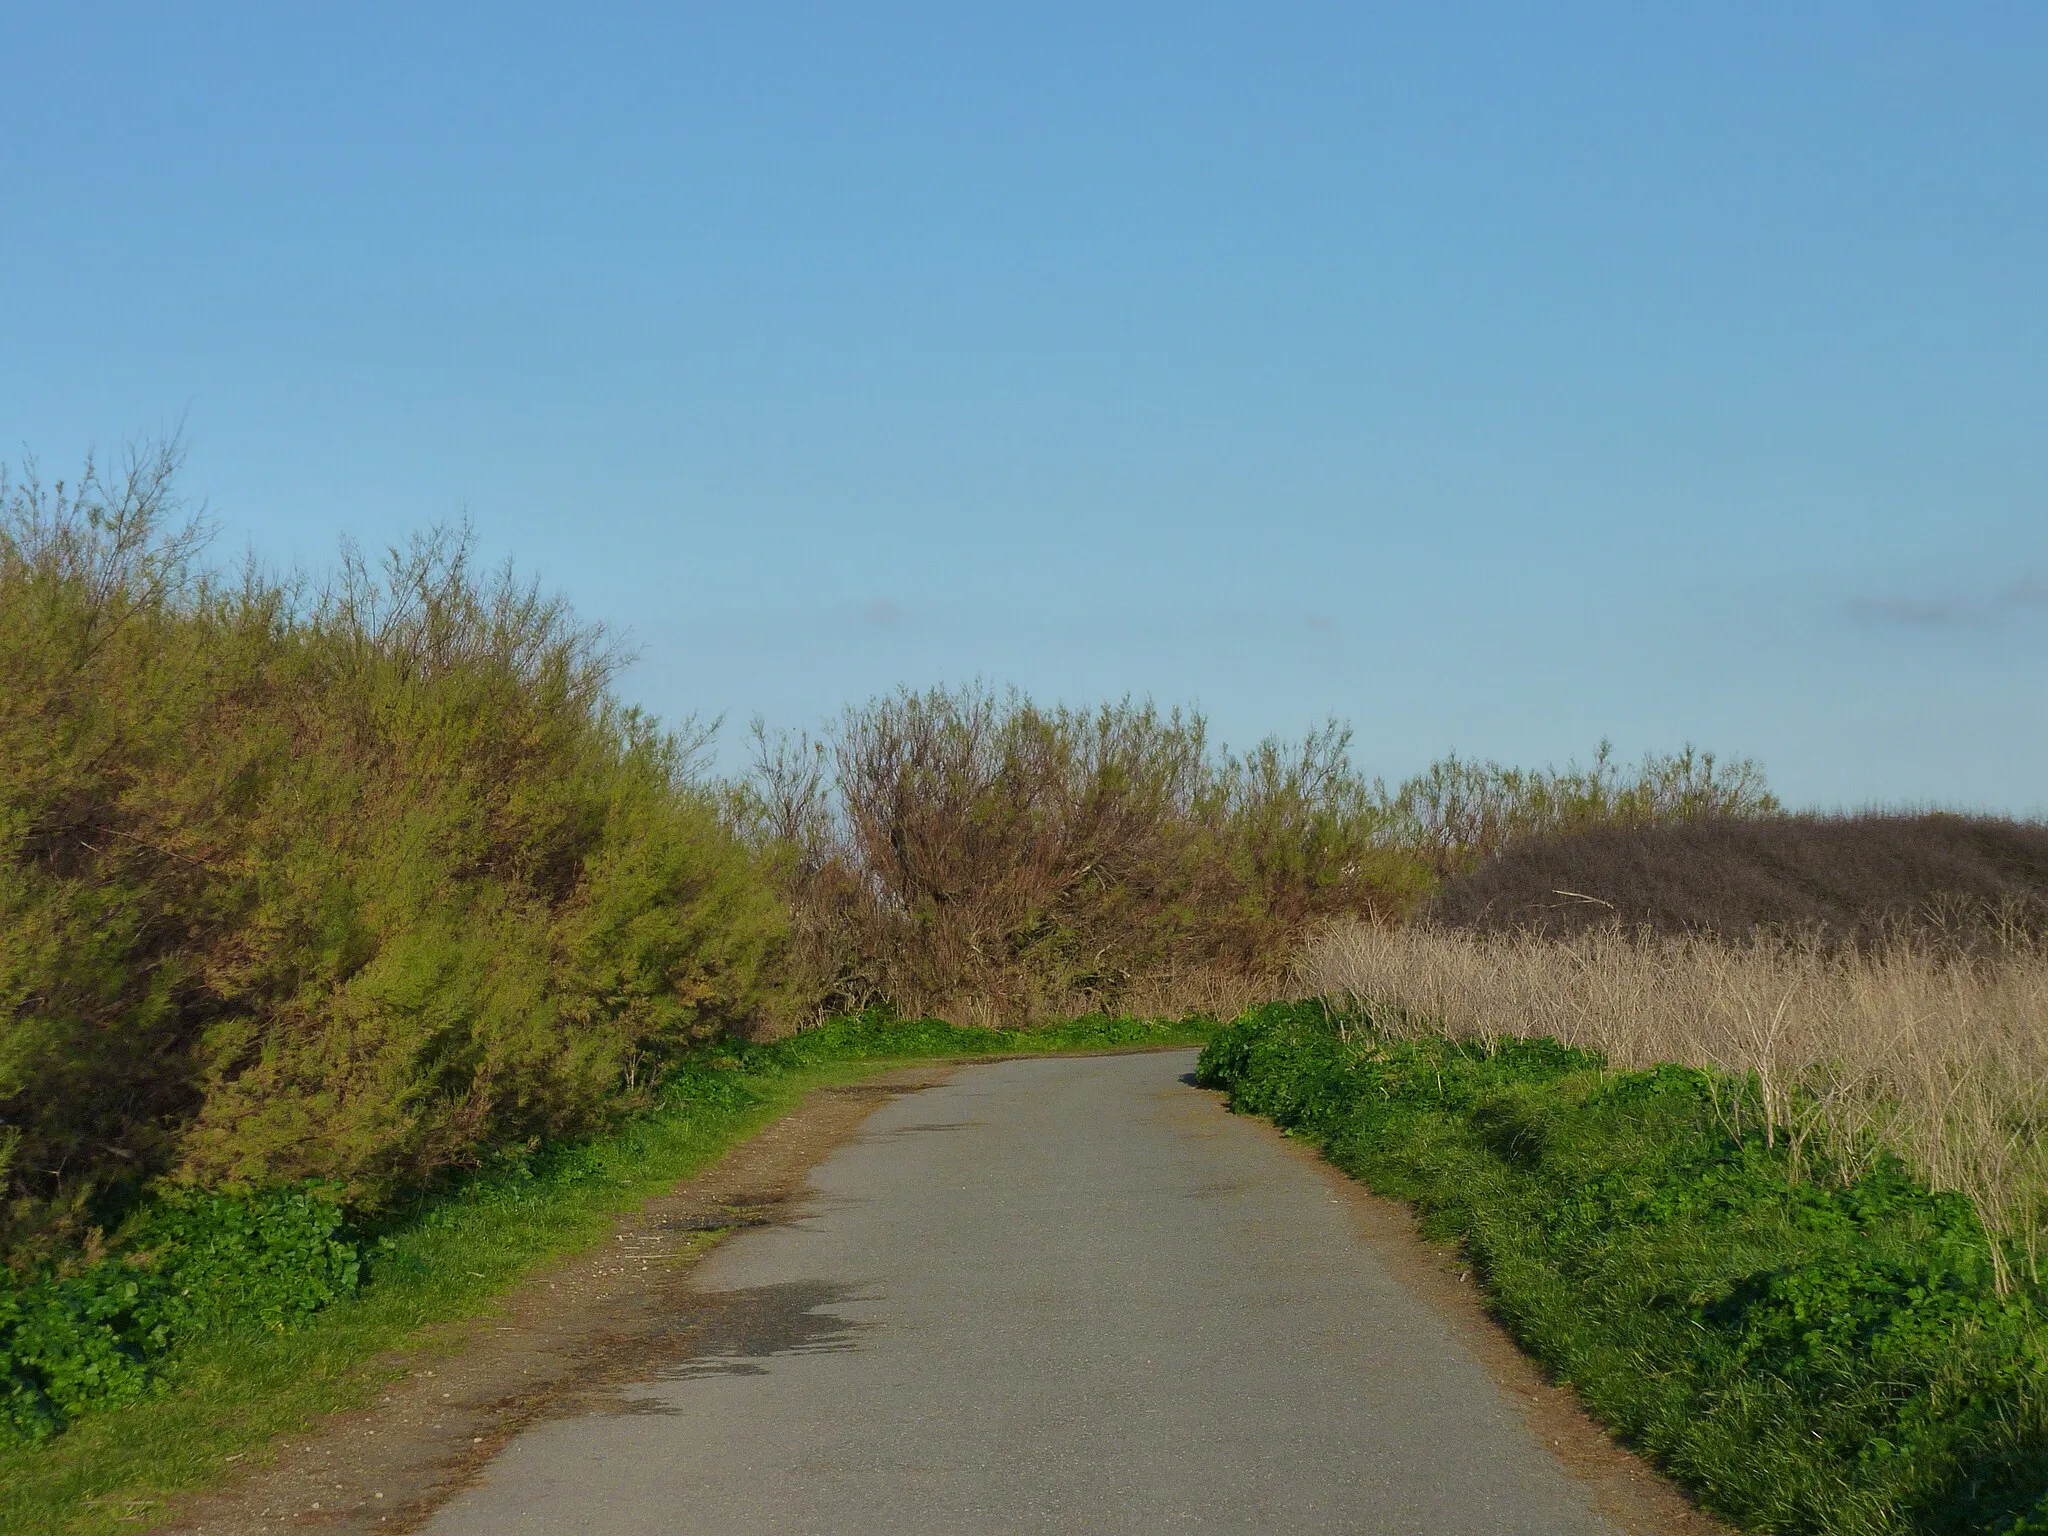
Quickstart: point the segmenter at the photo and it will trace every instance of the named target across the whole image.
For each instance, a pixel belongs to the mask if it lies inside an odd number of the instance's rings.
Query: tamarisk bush
[[[665,735],[609,692],[617,657],[602,634],[507,571],[479,571],[466,535],[438,531],[374,564],[350,551],[325,586],[201,567],[202,529],[178,517],[167,447],[68,485],[0,479],[0,1249],[25,1262],[110,1228],[148,1187],[253,1187],[321,1178],[362,1209],[504,1145],[581,1129],[633,1101],[663,1059],[777,1004],[769,976],[787,927],[775,890],[692,770],[691,737]]]

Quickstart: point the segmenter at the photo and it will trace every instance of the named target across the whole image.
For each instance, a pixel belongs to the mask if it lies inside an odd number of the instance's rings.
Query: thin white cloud
[[[902,605],[888,598],[875,598],[855,603],[843,605],[835,611],[834,617],[842,624],[865,630],[885,630],[901,628],[911,616]]]
[[[1863,622],[1913,628],[1973,627],[1993,624],[2004,616],[2048,609],[2048,581],[2029,575],[1993,592],[1968,595],[1911,596],[1898,594],[1854,597],[1843,606],[1850,617]]]
[[[1960,598],[1914,598],[1899,596],[1855,597],[1845,605],[1851,617],[1867,622],[1916,627],[1943,627],[1981,624],[1989,617],[1983,604]]]

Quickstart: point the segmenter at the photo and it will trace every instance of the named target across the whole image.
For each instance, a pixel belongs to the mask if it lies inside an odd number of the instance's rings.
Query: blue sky
[[[1759,756],[1794,802],[2048,807],[2048,8],[2028,4],[1094,5],[1064,6],[13,6],[0,13],[0,447],[58,468],[183,422],[189,494],[207,504],[222,550],[320,566],[345,534],[372,545],[467,514],[481,541],[639,643],[625,691],[656,710],[805,726],[893,685],[981,677],[1076,703],[1130,693],[1203,706],[1231,742],[1347,717],[1364,766],[1396,776],[1449,749],[1528,762],[1696,743]]]

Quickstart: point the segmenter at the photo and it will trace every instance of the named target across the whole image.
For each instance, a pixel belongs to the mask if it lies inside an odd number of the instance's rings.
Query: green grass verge
[[[1607,1424],[1689,1486],[1708,1507],[1751,1531],[1839,1535],[2048,1532],[2048,1305],[2030,1283],[1999,1294],[1989,1241],[1966,1200],[1929,1191],[1882,1158],[1851,1176],[1808,1155],[1800,1176],[1779,1147],[1735,1132],[1744,1085],[1679,1067],[1612,1073],[1594,1056],[1542,1040],[1478,1044],[1396,1039],[1363,1020],[1335,1021],[1314,1003],[1258,1009],[1218,1033],[1201,1056],[1201,1081],[1228,1090],[1233,1109],[1265,1115],[1377,1190],[1415,1204],[1428,1234],[1461,1243],[1501,1320]]]
[[[733,1048],[692,1062],[676,1074],[657,1107],[603,1136],[500,1165],[417,1205],[385,1230],[361,1289],[290,1330],[230,1326],[199,1337],[164,1360],[148,1399],[84,1416],[52,1439],[0,1447],[0,1536],[63,1532],[83,1536],[132,1530],[176,1495],[220,1482],[280,1434],[302,1430],[322,1414],[364,1405],[395,1374],[391,1354],[432,1354],[442,1326],[474,1316],[536,1267],[599,1242],[616,1216],[676,1184],[796,1106],[810,1091],[914,1060],[993,1054],[1053,1053],[1201,1043],[1210,1027],[1095,1018],[1028,1032],[1000,1032],[867,1018],[843,1020],[774,1046]]]

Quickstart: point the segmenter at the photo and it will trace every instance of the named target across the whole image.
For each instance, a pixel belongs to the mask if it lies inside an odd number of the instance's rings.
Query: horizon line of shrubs
[[[664,1068],[710,1039],[775,1033],[878,1003],[972,1022],[1023,1023],[1117,1007],[1163,977],[1273,977],[1306,927],[1336,914],[1407,917],[1445,874],[1532,832],[1776,811],[1757,766],[1686,751],[1624,772],[1604,745],[1590,768],[1528,773],[1451,757],[1393,791],[1354,768],[1339,724],[1234,756],[1210,742],[1202,717],[1130,701],[1080,711],[975,687],[902,692],[852,707],[825,738],[758,736],[755,772],[729,783],[704,771],[705,730],[667,732],[614,694],[618,648],[509,568],[481,569],[468,534],[438,529],[374,562],[348,547],[324,580],[204,565],[204,529],[178,512],[175,443],[64,485],[0,471],[0,1261],[20,1270],[81,1252],[155,1191],[254,1191],[325,1180],[351,1208],[372,1212],[502,1148],[585,1133],[642,1104]]]

